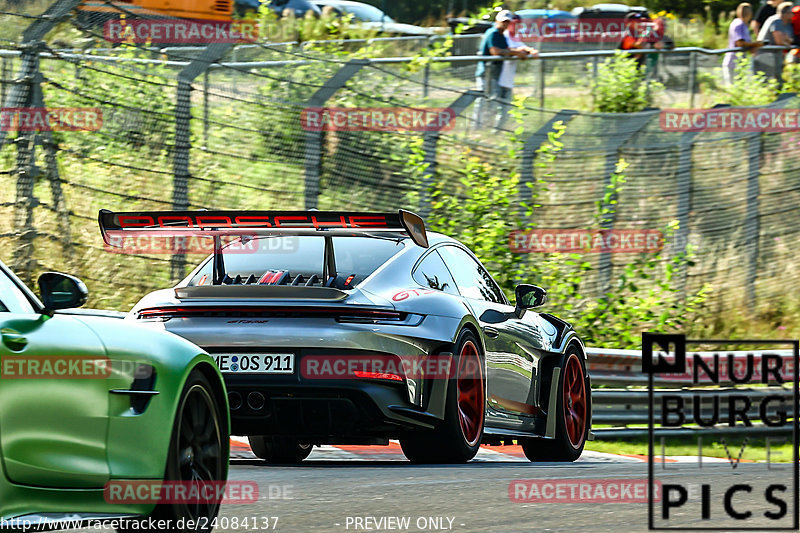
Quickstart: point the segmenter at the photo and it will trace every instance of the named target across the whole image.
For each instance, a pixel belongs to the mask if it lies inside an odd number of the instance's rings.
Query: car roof
[[[601,4],[596,4],[587,9],[590,10],[615,11],[623,12],[636,11],[642,11],[647,9],[642,6],[629,6],[624,4],[612,3],[599,3]]]
[[[551,9],[521,9],[514,12],[521,17],[526,18],[575,18],[574,15],[566,11]]]

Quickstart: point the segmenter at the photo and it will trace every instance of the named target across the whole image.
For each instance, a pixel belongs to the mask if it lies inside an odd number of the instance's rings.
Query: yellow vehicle
[[[234,0],[124,0],[108,2],[101,0],[84,0],[79,7],[79,22],[94,26],[124,16],[132,18],[177,18],[207,20],[231,20],[233,15]]]

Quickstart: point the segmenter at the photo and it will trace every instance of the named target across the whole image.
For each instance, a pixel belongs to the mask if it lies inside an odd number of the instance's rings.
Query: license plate
[[[271,353],[267,354],[214,354],[213,356],[217,365],[222,373],[253,374],[290,374],[294,373],[294,354],[290,353]]]

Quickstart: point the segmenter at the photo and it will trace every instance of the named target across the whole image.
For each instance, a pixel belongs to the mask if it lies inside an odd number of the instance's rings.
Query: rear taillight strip
[[[302,317],[306,316],[347,317],[361,317],[373,319],[402,320],[406,314],[394,311],[372,310],[360,310],[337,308],[282,307],[252,306],[231,307],[215,306],[193,306],[189,307],[163,307],[142,309],[137,313],[138,318],[174,318],[208,316],[271,316],[288,314]]]

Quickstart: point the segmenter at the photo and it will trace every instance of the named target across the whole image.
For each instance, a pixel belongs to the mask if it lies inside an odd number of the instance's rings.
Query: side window
[[[473,299],[480,299],[496,303],[507,303],[501,290],[493,280],[489,274],[476,260],[463,250],[454,246],[446,246],[439,249],[442,256],[451,273],[462,296]]]
[[[422,261],[417,267],[412,274],[414,279],[423,286],[453,294],[459,294],[456,285],[451,275],[437,251],[431,251]]]
[[[0,271],[0,312],[27,313],[34,313],[35,311],[25,295],[4,272]]]

